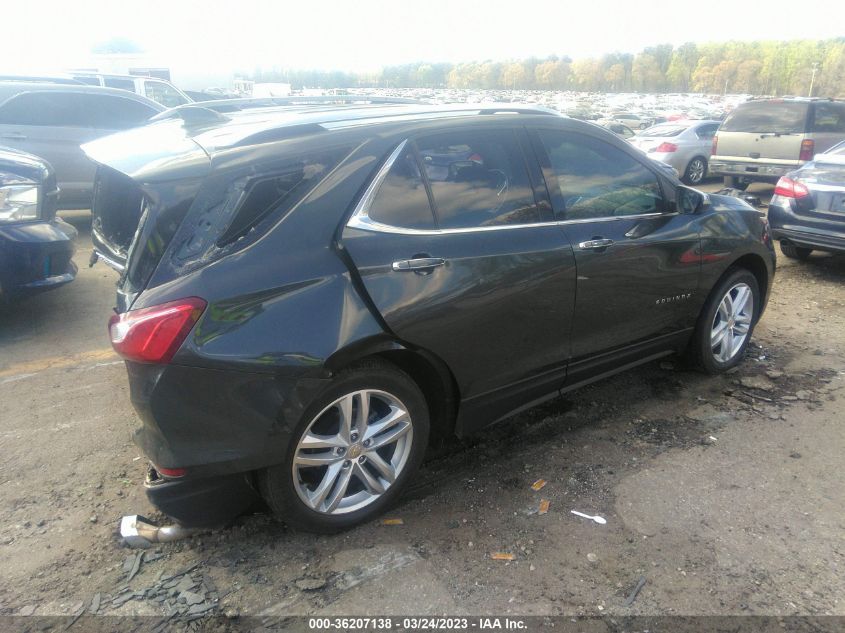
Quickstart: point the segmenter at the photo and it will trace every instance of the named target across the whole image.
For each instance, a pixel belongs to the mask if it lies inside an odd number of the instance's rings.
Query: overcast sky
[[[458,61],[517,58],[555,54],[577,58],[615,51],[634,52],[653,44],[758,39],[821,39],[845,35],[845,0],[730,0],[711,0],[707,2],[612,0],[531,1],[527,0],[425,0],[412,2],[373,0],[312,0],[301,1],[229,0],[225,2],[168,0],[118,0],[94,2],[87,0],[40,0],[39,2],[4,2],[0,63],[3,72],[25,72],[84,64],[92,45],[118,36],[139,42],[152,57],[173,67],[243,69],[280,67],[364,71],[411,61]]]

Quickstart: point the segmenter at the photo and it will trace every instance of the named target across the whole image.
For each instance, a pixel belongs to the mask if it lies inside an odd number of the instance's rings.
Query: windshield
[[[685,126],[669,125],[657,125],[642,131],[636,136],[645,137],[673,137],[678,135],[687,129]]]
[[[730,132],[775,133],[783,134],[798,133],[803,133],[806,127],[808,104],[799,102],[783,102],[765,101],[767,102],[748,103],[737,107],[726,119],[721,127],[721,131]]]

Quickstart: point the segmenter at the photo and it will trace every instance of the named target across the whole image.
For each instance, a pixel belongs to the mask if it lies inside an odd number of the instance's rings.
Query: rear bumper
[[[178,523],[186,527],[216,527],[224,525],[259,501],[260,497],[252,484],[251,477],[247,474],[241,474],[193,479],[163,479],[152,465],[148,471],[145,483],[146,494],[151,503]]]
[[[732,161],[713,156],[709,163],[709,171],[711,175],[733,176],[745,178],[749,180],[776,180],[801,166],[804,162],[798,161],[786,164]]]
[[[809,231],[803,228],[797,227],[784,227],[772,231],[773,238],[778,241],[782,240],[786,240],[798,246],[805,246],[820,250],[831,251],[840,251],[845,252],[845,234],[832,232],[820,231]]]
[[[186,527],[204,527],[226,523],[254,503],[259,497],[252,485],[253,471],[284,462],[294,429],[317,390],[324,387],[325,380],[298,376],[282,377],[275,374],[169,365],[156,365],[127,362],[131,399],[142,423],[134,434],[134,440],[152,463],[163,468],[185,468],[186,476],[176,479],[147,476],[146,493],[154,505]]]
[[[821,220],[803,220],[801,216],[775,202],[769,206],[768,215],[772,236],[775,241],[786,240],[798,246],[803,246],[826,251],[845,251],[845,216],[842,223],[834,223]]]
[[[74,280],[78,268],[72,260],[77,232],[74,227],[58,218],[50,222],[35,222],[6,225],[0,225],[0,293],[5,298],[18,298],[61,286]]]

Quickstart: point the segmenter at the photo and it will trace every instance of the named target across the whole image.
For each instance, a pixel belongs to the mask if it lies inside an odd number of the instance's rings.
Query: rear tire
[[[812,252],[811,248],[797,246],[787,241],[781,241],[780,246],[782,253],[788,258],[803,261],[807,260]]]
[[[750,184],[748,181],[742,181],[739,177],[733,176],[724,176],[723,181],[724,187],[733,188],[743,191],[747,189]]]
[[[707,160],[700,156],[696,156],[691,160],[687,166],[683,176],[683,181],[687,184],[693,186],[700,184],[706,177],[707,173]]]
[[[699,317],[690,347],[691,356],[695,365],[706,373],[715,374],[722,373],[741,363],[752,336],[762,305],[760,289],[756,277],[746,269],[738,268],[730,271],[711,292]]]
[[[263,497],[276,517],[295,528],[320,533],[334,533],[347,529],[376,517],[396,500],[421,463],[427,446],[430,425],[428,408],[423,393],[409,376],[391,364],[378,361],[367,361],[340,373],[308,408],[292,433],[284,462],[263,471],[259,477],[259,486]],[[359,417],[363,410],[367,416]]]

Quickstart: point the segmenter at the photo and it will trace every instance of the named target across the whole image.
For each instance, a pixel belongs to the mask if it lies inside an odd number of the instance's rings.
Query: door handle
[[[593,250],[606,248],[614,244],[614,242],[612,239],[600,238],[598,239],[594,239],[582,242],[578,244],[579,248],[583,250],[588,250],[593,249]]]
[[[0,134],[0,138],[10,139],[17,140],[24,140],[27,138],[25,135],[18,133],[3,133],[5,134]]]
[[[423,272],[430,271],[434,268],[445,265],[445,260],[441,258],[424,257],[406,260],[400,260],[392,262],[392,270],[397,272],[406,271]]]

